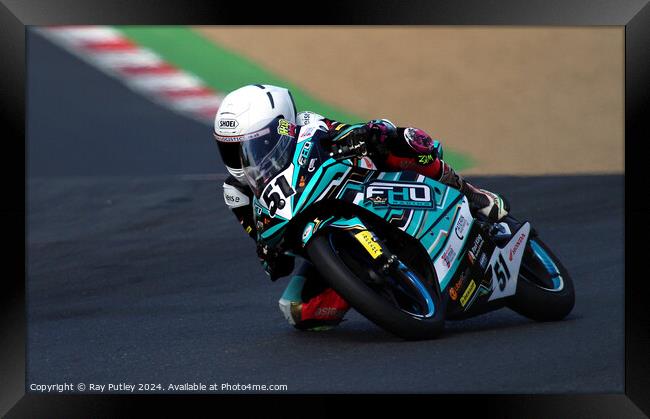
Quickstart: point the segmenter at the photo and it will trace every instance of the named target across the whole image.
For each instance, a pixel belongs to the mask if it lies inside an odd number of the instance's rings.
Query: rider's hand
[[[271,281],[274,281],[282,277],[289,275],[294,270],[295,258],[280,252],[265,245],[257,243],[257,255]]]
[[[388,153],[388,149],[387,138],[395,133],[395,129],[377,121],[372,121],[366,124],[361,125],[352,129],[347,133],[337,138],[337,132],[331,132],[328,139],[336,138],[332,143],[332,157],[341,156],[343,157],[369,155],[370,157],[377,156],[382,156]]]
[[[348,132],[340,136],[338,132],[332,132],[328,133],[327,140],[330,141],[331,152],[330,156],[336,159],[342,159],[364,155],[368,154],[366,141],[369,139],[369,129],[364,125],[352,129]]]
[[[396,132],[394,126],[390,126],[380,121],[370,121],[364,126],[368,153],[372,157],[385,157],[389,152],[388,138],[394,136]]]

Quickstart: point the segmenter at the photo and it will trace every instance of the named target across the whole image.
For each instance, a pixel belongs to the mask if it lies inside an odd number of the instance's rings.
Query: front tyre
[[[309,258],[332,288],[351,304],[357,311],[382,328],[398,336],[409,340],[434,338],[443,331],[446,309],[442,304],[438,283],[435,279],[427,281],[419,274],[401,261],[395,264],[396,268],[383,273],[376,269],[376,262],[352,235],[349,231],[333,229],[324,232],[312,240],[306,250]]]
[[[553,321],[560,320],[567,316],[574,307],[575,297],[573,283],[566,269],[558,259],[544,243],[538,237],[534,237],[527,243],[520,270],[516,293],[507,305],[517,313],[537,321]]]

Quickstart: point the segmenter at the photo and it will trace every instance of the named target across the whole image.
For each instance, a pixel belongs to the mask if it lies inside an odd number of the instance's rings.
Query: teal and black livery
[[[329,285],[359,312],[383,328],[408,339],[430,338],[441,332],[445,319],[461,319],[506,306],[530,318],[541,320],[558,320],[571,312],[574,301],[573,286],[566,270],[535,233],[528,222],[519,222],[509,215],[502,222],[492,221],[472,213],[466,197],[457,190],[414,172],[385,172],[378,170],[369,158],[357,154],[346,157],[339,146],[356,126],[341,124],[334,126],[335,136],[310,123],[301,129],[291,148],[290,161],[268,172],[253,202],[258,241],[284,253],[309,259]],[[443,151],[437,143],[438,157]]]

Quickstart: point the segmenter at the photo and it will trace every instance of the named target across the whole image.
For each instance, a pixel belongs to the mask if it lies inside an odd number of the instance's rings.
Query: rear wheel
[[[516,293],[508,305],[512,309],[520,314],[537,321],[550,321],[561,320],[569,314],[574,306],[575,298],[573,283],[566,269],[558,259],[551,251],[538,237],[533,237],[527,245],[523,257],[519,275]]]
[[[307,252],[312,262],[332,288],[351,304],[359,312],[379,326],[396,335],[406,339],[424,339],[436,337],[443,329],[445,308],[441,306],[441,302],[439,286],[435,278],[426,280],[425,276],[411,268],[411,263],[405,263],[395,255],[388,270],[378,269],[378,263],[391,253],[382,242],[383,254],[375,259],[363,247],[350,231],[331,229],[314,238],[308,247]]]

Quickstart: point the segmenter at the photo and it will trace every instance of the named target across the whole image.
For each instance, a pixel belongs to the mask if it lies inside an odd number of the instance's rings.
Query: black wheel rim
[[[377,272],[374,268],[375,262],[365,250],[359,246],[358,242],[352,238],[348,232],[343,231],[339,232],[335,231],[329,234],[330,246],[344,265],[367,286],[395,307],[409,315],[418,318],[429,318],[435,316],[436,308],[432,298],[433,292],[428,284],[422,281],[417,273],[401,262],[393,269],[386,273]],[[343,248],[347,251],[338,251]]]

